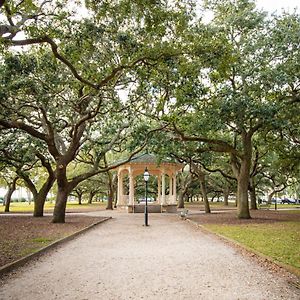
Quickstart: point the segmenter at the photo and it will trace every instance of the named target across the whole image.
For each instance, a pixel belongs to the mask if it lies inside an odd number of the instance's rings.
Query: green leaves
[[[53,141],[50,147],[57,147],[61,155],[70,147],[74,147],[74,156],[94,152],[133,150],[142,145],[149,131],[166,123],[175,124],[187,135],[219,140],[230,145],[226,149],[242,151],[242,137],[248,132],[259,146],[264,138],[276,149],[278,139],[286,140],[290,154],[299,153],[295,150],[299,136],[299,39],[300,23],[298,14],[277,16],[267,19],[265,14],[256,9],[253,1],[206,1],[207,8],[214,11],[214,19],[206,25],[195,14],[195,4],[190,1],[114,1],[85,1],[84,9],[87,13],[82,19],[76,11],[80,2],[63,1],[47,2],[42,6],[39,2],[27,1],[20,2],[10,1],[11,15],[2,9],[4,13],[3,26],[15,22],[15,30],[23,33],[24,39],[31,45],[24,51],[14,52],[10,47],[18,38],[0,41],[5,51],[1,54],[0,69],[1,118],[21,122],[42,133],[50,136]],[[163,154],[172,152],[194,154],[217,149],[204,142],[190,142],[183,151],[182,144],[169,132],[163,131],[150,139],[148,147]],[[223,155],[220,160],[229,159]]]

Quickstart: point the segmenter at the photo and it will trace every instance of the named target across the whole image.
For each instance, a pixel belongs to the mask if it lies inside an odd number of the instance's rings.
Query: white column
[[[176,174],[177,173],[173,174],[173,204],[176,204],[177,199],[176,190]]]
[[[134,178],[133,173],[130,167],[129,172],[129,203],[127,204],[132,205],[134,204]]]
[[[172,178],[169,174],[169,192],[167,204],[171,204],[172,202],[172,197],[173,187],[172,182]]]
[[[157,201],[159,205],[161,202],[161,174],[159,174],[158,177],[158,190]]]
[[[117,205],[122,205],[123,203],[122,204],[123,192],[123,178],[122,171],[118,171],[118,182],[117,199]]]
[[[161,204],[165,205],[166,204],[165,189],[165,175],[163,172],[162,177],[162,193]]]

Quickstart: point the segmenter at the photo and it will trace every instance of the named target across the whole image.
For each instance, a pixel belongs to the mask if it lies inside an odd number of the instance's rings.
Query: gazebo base
[[[148,212],[151,213],[176,213],[177,211],[177,204],[162,205],[158,204],[149,204],[148,207]],[[143,204],[137,204],[133,205],[129,205],[125,207],[127,207],[127,212],[130,213],[144,213],[145,207],[145,205]]]

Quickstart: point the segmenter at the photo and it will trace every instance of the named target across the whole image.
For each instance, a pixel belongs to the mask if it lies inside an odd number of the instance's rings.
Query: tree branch
[[[48,142],[48,137],[46,134],[42,133],[28,125],[18,121],[7,121],[2,119],[2,121],[0,118],[0,125],[7,129],[11,128],[20,129],[37,138],[46,142]]]
[[[176,134],[178,134],[183,141],[194,141],[201,142],[209,144],[213,146],[215,146],[215,148],[211,147],[210,150],[216,152],[224,152],[231,153],[239,157],[241,157],[241,156],[236,149],[226,142],[216,139],[211,139],[203,137],[193,136],[187,136],[177,127],[175,123],[173,123],[173,128]]]
[[[94,84],[91,82],[83,78],[77,71],[70,61],[69,61],[63,56],[58,52],[58,46],[52,39],[47,36],[43,36],[45,37],[32,38],[23,40],[17,40],[5,39],[7,43],[8,43],[14,46],[22,46],[36,44],[40,44],[45,43],[49,44],[54,55],[54,56],[68,67],[76,79],[77,79],[81,82],[95,89],[98,89],[98,85]]]

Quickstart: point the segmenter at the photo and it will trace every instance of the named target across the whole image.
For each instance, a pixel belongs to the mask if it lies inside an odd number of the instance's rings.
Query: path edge
[[[270,257],[263,254],[232,239],[212,231],[200,224],[195,221],[191,220],[187,218],[186,221],[187,221],[191,224],[201,229],[202,231],[216,236],[222,240],[222,239],[249,252],[254,254],[263,259],[278,266],[278,267],[283,268],[288,272],[297,277],[297,279],[300,283],[300,273],[298,269],[286,264],[279,262],[275,260]],[[297,283],[297,288],[299,289],[298,285]]]
[[[64,243],[73,239],[79,235],[89,230],[98,225],[111,219],[113,218],[111,217],[107,217],[105,218],[100,220],[82,229],[77,231],[70,235],[63,238],[59,239],[40,249],[35,252],[21,258],[13,262],[7,264],[1,267],[0,268],[0,278],[4,275],[20,267],[21,267],[34,258],[38,257],[44,254],[50,250]]]

